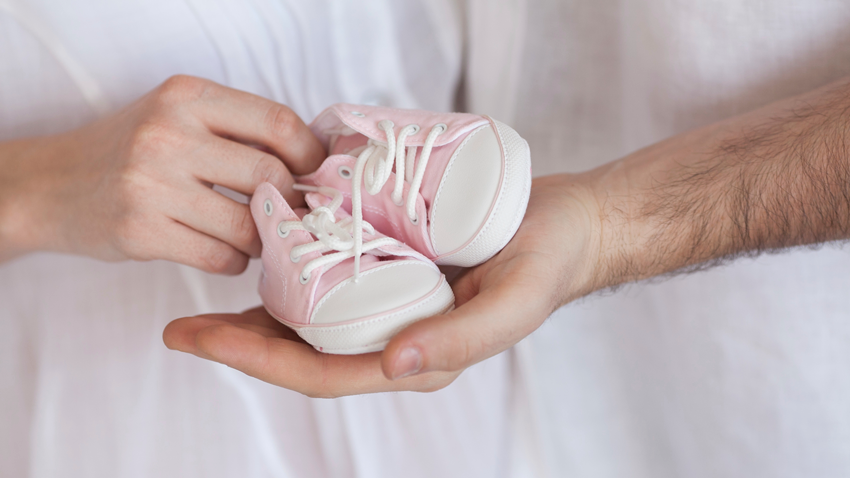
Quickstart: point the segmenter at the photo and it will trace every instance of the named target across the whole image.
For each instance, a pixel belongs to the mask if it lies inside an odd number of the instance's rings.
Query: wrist
[[[600,289],[598,273],[600,250],[600,216],[598,204],[592,185],[592,173],[578,174],[560,174],[535,178],[529,208],[523,222],[529,230],[544,231],[536,235],[541,245],[538,249],[547,251],[551,260],[546,266],[552,266],[553,276],[558,279],[554,281],[552,310]]]
[[[643,191],[631,181],[636,176],[635,167],[626,158],[605,165],[588,173],[588,185],[591,191],[595,206],[594,224],[595,264],[590,281],[594,292],[652,276],[652,264],[646,261],[650,256],[645,250],[652,234],[652,229],[641,212],[642,205],[641,200]]]
[[[38,209],[43,202],[44,191],[39,192],[40,184],[39,178],[48,173],[41,165],[45,164],[45,156],[50,154],[50,148],[46,146],[52,142],[48,137],[16,141],[0,144],[0,261],[41,250],[50,249],[44,224],[45,212]]]
[[[18,188],[11,186],[4,177],[0,182],[0,262],[35,251],[36,248],[32,242],[27,240],[27,236],[32,235],[25,232],[31,227],[26,219],[26,214],[20,210],[18,196]]]

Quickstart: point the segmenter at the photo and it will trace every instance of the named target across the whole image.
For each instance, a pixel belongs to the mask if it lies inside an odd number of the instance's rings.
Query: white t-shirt
[[[553,476],[840,476],[850,474],[850,398],[848,296],[844,291],[850,260],[845,251],[829,248],[766,257],[654,285],[640,285],[563,308],[513,354],[502,354],[467,371],[448,389],[429,395],[403,393],[315,401],[259,382],[221,366],[164,349],[159,335],[170,319],[208,310],[240,310],[257,304],[255,264],[239,278],[214,277],[164,262],[111,264],[55,254],[33,254],[0,267],[0,476],[527,476],[531,473]],[[174,73],[195,74],[287,103],[308,120],[333,101],[368,102],[450,110],[463,73],[469,107],[513,124],[531,143],[535,174],[588,169],[666,137],[823,84],[850,72],[850,44],[845,40],[850,11],[842,1],[639,0],[619,3],[553,0],[468,0],[465,10],[450,0],[344,2],[280,0],[106,1],[0,0],[0,139],[67,130],[132,101]]]
[[[531,339],[537,416],[543,449],[553,476],[598,477],[850,477],[850,256],[846,249],[828,246],[738,261],[724,267],[656,283],[630,286],[615,293],[589,298],[558,311]],[[633,0],[622,2],[529,0],[528,25],[513,125],[530,141],[536,174],[589,169],[680,132],[742,113],[776,100],[803,93],[850,74],[850,4],[844,0]]]
[[[34,254],[0,266],[0,477],[160,477],[495,476],[508,466],[509,363],[505,355],[467,371],[448,389],[432,394],[400,393],[317,401],[258,381],[225,367],[164,348],[161,329],[173,318],[209,311],[240,311],[261,303],[256,291],[259,263],[237,278],[211,276],[167,262],[107,264],[85,258],[53,254]],[[68,130],[135,100],[175,73],[197,75],[286,103],[308,121],[332,102],[367,102],[450,111],[461,73],[462,33],[458,6],[451,2],[229,0],[176,2],[167,0],[0,1],[0,136],[4,139]]]

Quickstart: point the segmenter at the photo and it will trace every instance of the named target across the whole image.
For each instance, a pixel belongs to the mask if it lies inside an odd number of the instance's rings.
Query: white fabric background
[[[447,390],[428,395],[407,393],[354,397],[331,401],[313,400],[260,382],[216,364],[164,349],[161,330],[173,318],[211,310],[237,311],[257,305],[257,263],[239,278],[212,277],[164,262],[108,264],[77,257],[38,253],[0,266],[0,476],[66,477],[233,476],[259,477],[394,476],[499,476],[508,464],[509,361],[503,356],[471,369]],[[334,101],[373,102],[443,110],[452,108],[461,68],[461,17],[455,4],[383,1],[360,2],[208,1],[200,2],[83,0],[72,2],[42,1],[0,2],[0,137],[7,139],[66,130],[93,120],[97,114],[55,56],[59,45],[95,84],[81,90],[101,90],[107,109],[115,109],[141,96],[172,74],[183,73],[201,76],[286,103],[308,120]]]
[[[850,258],[845,250],[830,248],[765,257],[662,283],[630,287],[611,296],[593,297],[562,309],[518,349],[517,362],[532,382],[526,391],[505,354],[472,368],[448,389],[431,395],[395,394],[318,402],[265,385],[214,364],[164,350],[159,335],[168,319],[197,312],[199,298],[186,285],[203,281],[200,294],[217,310],[237,310],[256,304],[256,266],[238,279],[185,274],[172,263],[104,264],[82,258],[39,253],[0,267],[0,476],[520,476],[529,470],[554,476],[602,477],[727,476],[845,476],[850,474],[850,361],[847,282]],[[228,1],[3,1],[38,19],[97,80],[111,109],[128,103],[173,73],[195,74],[285,102],[308,119],[332,101],[373,102],[449,110],[465,64],[469,102],[477,112],[498,114],[531,142],[535,174],[588,169],[673,134],[813,88],[850,73],[849,8],[842,0],[629,0],[470,0],[466,18],[453,2]],[[0,7],[0,136],[4,139],[65,130],[92,120],[96,114],[47,48]],[[514,459],[517,448],[542,459],[545,470]],[[533,399],[531,408],[518,407],[529,390]]]
[[[654,284],[632,286],[612,295],[590,298],[560,310],[532,338],[535,360],[537,403],[547,461],[555,476],[598,477],[837,477],[850,475],[850,336],[850,255],[847,250],[829,246],[817,251],[804,250],[739,262],[722,268]],[[515,126],[530,141],[536,174],[587,169],[677,133],[813,89],[850,74],[850,4],[842,0],[720,0],[530,1]]]

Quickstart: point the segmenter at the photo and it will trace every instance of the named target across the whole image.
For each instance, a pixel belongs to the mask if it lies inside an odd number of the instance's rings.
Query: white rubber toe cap
[[[398,261],[363,272],[358,281],[346,280],[326,293],[318,302],[312,315],[311,324],[333,324],[371,316],[403,307],[424,297],[438,285],[442,276],[440,272],[427,264],[419,261]]]
[[[319,351],[335,354],[358,354],[382,350],[394,335],[413,322],[451,310],[454,303],[454,295],[445,278],[439,271],[428,265],[418,261],[399,261],[364,272],[358,282],[347,280],[327,293],[317,304],[310,324],[301,326],[290,325],[298,334]]]

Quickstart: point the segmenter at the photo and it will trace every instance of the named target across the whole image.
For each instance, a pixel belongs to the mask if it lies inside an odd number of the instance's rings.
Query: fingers
[[[161,259],[184,264],[207,272],[228,275],[234,275],[239,274],[247,268],[249,257],[228,244],[175,221],[169,223],[164,224],[155,232],[162,239],[155,241],[145,241],[146,254],[151,258]]]
[[[175,320],[168,324],[163,332],[163,341],[169,349],[176,350],[197,355],[209,360],[215,360],[210,356],[205,354],[196,346],[196,338],[201,330],[214,326],[231,324],[259,334],[265,337],[283,338],[299,342],[297,335],[291,330],[279,323],[271,326],[258,325],[245,321],[239,321],[243,314],[211,314],[203,316],[191,317]]]
[[[197,153],[200,163],[197,174],[198,179],[214,184],[220,185],[250,196],[261,183],[268,182],[276,187],[290,206],[294,208],[304,205],[303,195],[291,187],[296,183],[293,176],[279,158],[258,149],[225,139],[213,136],[207,140]]]
[[[383,376],[380,366],[380,354],[376,353],[350,356],[321,354],[308,345],[287,340],[268,338],[254,332],[230,325],[207,327],[199,332],[196,341],[199,350],[220,362],[261,380],[315,397],[327,398],[383,391],[408,390],[424,390],[440,388],[451,381],[457,375],[443,374],[425,375],[405,381],[391,382]]]
[[[249,329],[268,337],[276,337],[296,341],[302,341],[293,330],[285,326],[268,314],[262,306],[237,314],[211,314],[174,320],[167,325],[163,333],[164,342],[168,348],[194,354],[199,353],[195,344],[195,339],[199,331],[210,326],[229,323]]]
[[[285,106],[255,95],[229,88],[207,81],[206,84],[187,87],[199,89],[199,101],[195,101],[192,106],[193,113],[214,133],[226,137],[235,138],[242,142],[261,145],[268,148],[284,161],[290,171],[301,176],[317,169],[325,157],[325,151],[318,140],[299,116]]]
[[[204,328],[223,323],[223,321],[212,316],[201,316],[175,320],[168,324],[163,331],[163,341],[168,348],[174,350],[178,350],[196,355],[209,360],[214,360],[212,357],[204,355],[197,347],[195,343],[195,338],[198,332]]]
[[[483,267],[475,267],[477,268],[468,269],[455,273],[455,277],[450,282],[451,287],[455,296],[455,307],[460,307],[478,294],[479,290],[481,277],[484,269]]]
[[[242,204],[227,197],[211,189],[198,184],[189,191],[181,191],[177,193],[178,197],[174,198],[167,203],[165,213],[175,220],[206,235],[224,242],[241,252],[251,257],[259,257],[262,247],[256,227],[248,205]]]
[[[476,292],[477,286],[472,283],[472,279],[460,281],[465,291],[459,301],[462,305],[449,313],[420,321],[404,329],[391,340],[384,352],[382,359],[382,368],[386,377],[396,379],[431,371],[459,371],[505,350],[536,329],[550,313],[547,306],[549,301],[542,297],[541,287],[534,279],[522,277],[516,278],[508,275],[508,279],[481,290],[472,299],[467,298]]]
[[[328,397],[396,390],[416,390],[427,391],[439,389],[451,383],[460,373],[431,373],[396,381],[387,380],[383,375],[380,365],[380,353],[349,356],[322,354],[303,342],[285,339],[267,332],[272,329],[262,326],[271,319],[263,309],[255,309],[242,314],[220,314],[181,319],[171,322],[162,335],[168,347],[222,363],[261,380],[315,397]]]

